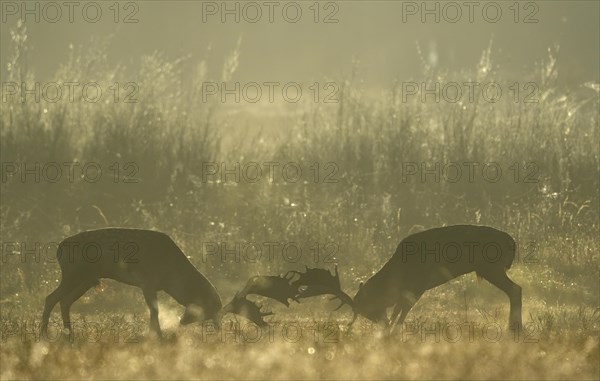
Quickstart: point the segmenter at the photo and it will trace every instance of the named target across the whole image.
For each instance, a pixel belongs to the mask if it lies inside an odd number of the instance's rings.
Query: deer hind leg
[[[522,325],[522,288],[511,280],[504,271],[495,272],[486,274],[481,274],[483,277],[495,286],[506,293],[509,298],[510,304],[509,328],[513,330],[519,330]]]
[[[91,288],[96,282],[95,280],[92,284],[88,282],[79,284],[76,288],[72,289],[69,293],[60,300],[61,311],[63,323],[64,328],[68,330],[71,338],[73,334],[71,321],[70,318],[70,308],[73,303],[77,300]]]
[[[158,318],[158,307],[157,292],[153,289],[147,288],[143,288],[143,292],[145,300],[150,310],[150,330],[158,335],[158,337],[161,337],[161,331]]]
[[[46,336],[50,316],[53,309],[55,305],[67,295],[70,289],[70,284],[64,281],[64,278],[58,287],[51,293],[46,297],[45,302],[43,314],[42,313],[41,332],[42,336]]]

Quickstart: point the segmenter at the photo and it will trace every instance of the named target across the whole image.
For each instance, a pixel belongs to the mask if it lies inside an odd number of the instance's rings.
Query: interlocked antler
[[[272,315],[274,312],[262,312],[261,309],[262,307],[253,302],[247,300],[244,295],[242,297],[238,292],[234,297],[230,303],[223,307],[223,315],[230,312],[244,317],[250,320],[256,324],[261,327],[268,326],[269,324],[263,320],[264,316]]]
[[[306,267],[306,272],[291,271],[284,277],[288,278],[288,274],[294,274],[300,277],[296,280],[291,282],[291,285],[294,289],[299,290],[298,298],[304,298],[321,295],[332,294],[342,302],[335,310],[339,309],[345,304],[352,306],[352,298],[341,290],[339,275],[336,264],[335,269],[335,275],[332,275],[328,269],[310,268]]]
[[[271,298],[289,307],[289,299],[299,302],[298,298],[305,298],[322,295],[331,294],[342,302],[335,310],[339,309],[345,304],[352,306],[352,298],[342,291],[337,266],[335,266],[335,275],[326,269],[306,267],[306,272],[290,271],[283,276],[255,276],[249,279],[245,287],[235,295],[231,302],[223,308],[223,314],[231,312],[249,319],[259,326],[265,326],[269,324],[263,320],[264,316],[272,315],[272,312],[262,312],[260,306],[247,299],[247,295],[254,294]]]
[[[231,302],[226,305],[223,309],[223,315],[230,312],[244,317],[252,321],[259,326],[268,326],[268,323],[263,320],[264,316],[272,315],[272,312],[262,312],[260,306],[246,298],[248,294],[253,294],[271,298],[289,307],[288,298],[298,302],[298,290],[290,285],[291,278],[287,274],[284,276],[255,276],[250,278],[243,290],[242,290],[235,295]]]
[[[244,297],[249,294],[254,294],[274,299],[289,307],[288,299],[291,299],[297,302],[299,302],[297,298],[298,290],[290,285],[290,278],[287,278],[288,274],[285,276],[255,276],[250,278],[244,288],[240,293],[240,296]]]

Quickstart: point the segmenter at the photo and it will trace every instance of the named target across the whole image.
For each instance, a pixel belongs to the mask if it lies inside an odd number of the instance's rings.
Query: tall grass
[[[202,101],[201,82],[214,79],[228,82],[241,62],[238,45],[218,76],[201,61],[191,74],[184,70],[188,57],[172,61],[158,52],[142,59],[139,67],[111,66],[103,49],[72,48],[70,57],[51,79],[56,82],[99,82],[104,90],[115,83],[136,82],[138,102],[20,102],[18,95],[0,103],[0,146],[2,163],[97,162],[107,172],[97,184],[80,179],[55,183],[23,181],[11,175],[1,186],[0,233],[3,242],[0,284],[2,343],[2,378],[313,378],[534,379],[547,378],[590,379],[598,376],[598,311],[599,212],[598,84],[575,84],[569,89],[556,87],[556,51],[551,49],[547,60],[532,66],[529,81],[539,84],[538,104],[513,103],[509,96],[494,104],[481,99],[462,103],[403,101],[400,80],[374,97],[363,88],[360,73],[340,81],[339,103],[333,105],[308,104],[282,120],[289,127],[276,132],[233,124],[223,104]],[[171,329],[177,322],[175,309],[162,307],[172,301],[161,299],[161,319],[171,337],[165,342],[116,343],[106,338],[115,326],[147,328],[147,310],[138,291],[116,287],[97,294],[91,292],[75,305],[74,320],[95,322],[105,326],[103,341],[92,343],[79,340],[72,344],[36,342],[12,333],[15,323],[37,321],[44,298],[60,280],[59,268],[51,259],[17,255],[38,243],[56,242],[80,230],[108,225],[156,229],[167,232],[228,300],[250,275],[278,273],[305,266],[334,267],[324,256],[334,252],[344,288],[349,293],[390,257],[397,243],[412,229],[458,223],[488,224],[510,232],[519,243],[519,255],[510,276],[523,287],[525,320],[537,339],[534,343],[513,343],[509,337],[496,344],[483,340],[437,343],[399,335],[382,338],[370,324],[345,333],[334,343],[316,342],[307,336],[294,344],[277,337],[275,342],[237,343],[206,340],[198,327]],[[409,314],[406,327],[426,327],[430,322],[453,323],[461,319],[480,323],[505,321],[506,303],[499,291],[464,277],[429,292]],[[309,173],[296,183],[282,181],[236,182],[202,181],[204,162],[246,163],[257,162],[300,163]],[[280,249],[274,260],[245,261],[204,259],[206,241],[224,243],[230,248],[241,242],[295,242],[304,252],[298,262],[283,260]],[[431,169],[436,163],[498,163],[504,172],[500,182],[486,182],[479,171],[473,182],[464,173],[460,182],[421,180],[418,175],[402,178],[406,163],[424,164]],[[475,68],[451,74],[425,65],[423,77],[415,82],[480,81],[510,82],[492,62],[493,49],[488,48]],[[13,32],[13,57],[7,70],[2,69],[3,82],[24,83],[32,89],[37,78],[27,63],[27,32],[21,24]],[[330,308],[318,300],[275,311],[279,324],[294,316],[313,324],[323,321]],[[315,183],[309,168],[318,162],[321,170],[319,181]],[[531,162],[536,170],[533,183],[523,181]],[[345,310],[327,315],[329,321],[343,321]],[[125,182],[132,173],[125,163],[135,163],[134,183]],[[517,182],[509,168],[516,164],[522,168]],[[110,165],[120,163],[116,183]],[[319,244],[321,257],[315,262],[314,246]],[[335,182],[323,182],[333,168]],[[25,243],[27,247],[6,246],[10,242]],[[165,367],[161,359],[177,366]]]
[[[0,127],[2,162],[99,162],[104,170],[114,163],[136,162],[138,183],[113,182],[112,174],[94,185],[81,181],[54,184],[22,182],[15,176],[2,185],[1,229],[3,241],[55,242],[83,227],[77,223],[81,208],[97,206],[111,225],[159,229],[169,233],[218,285],[232,291],[240,284],[220,279],[230,275],[244,279],[249,273],[282,271],[312,262],[201,263],[202,242],[264,242],[275,241],[296,242],[303,247],[334,241],[340,247],[335,257],[348,284],[369,274],[388,258],[397,243],[415,224],[429,227],[457,223],[489,224],[508,231],[522,243],[537,241],[544,262],[571,275],[585,273],[585,284],[597,298],[598,290],[590,280],[597,276],[598,246],[599,158],[598,145],[598,91],[578,84],[567,90],[556,87],[555,52],[550,50],[547,60],[532,67],[531,80],[539,85],[538,104],[515,103],[507,96],[493,104],[481,99],[453,104],[403,100],[399,81],[376,97],[366,94],[360,86],[360,74],[342,81],[336,107],[307,104],[298,116],[289,116],[289,125],[275,145],[263,143],[270,136],[253,127],[240,139],[232,139],[223,128],[222,104],[201,101],[200,84],[212,77],[204,62],[199,63],[189,79],[181,68],[188,58],[170,61],[158,52],[142,59],[137,69],[111,65],[102,49],[72,48],[70,57],[51,79],[56,82],[99,82],[104,90],[114,83],[136,82],[138,103],[110,102],[22,102],[15,96],[0,104]],[[253,162],[298,162],[304,165],[335,163],[335,183],[305,181],[294,183],[261,181],[257,183],[202,182],[204,162]],[[420,180],[418,175],[402,180],[403,165],[410,162],[434,167],[435,163],[496,162],[505,172],[498,183],[484,181],[479,174],[473,183],[464,175],[459,182]],[[56,265],[12,262],[3,265],[2,297],[28,291],[38,299],[41,283],[50,289],[59,276]],[[491,46],[474,69],[459,73],[447,73],[424,66],[424,81],[430,85],[451,80],[509,83],[493,63]],[[20,24],[13,32],[13,59],[2,77],[32,88],[36,79],[27,62],[26,29]],[[236,48],[223,69],[220,80],[231,78],[240,57]],[[536,182],[523,182],[528,163],[534,163]],[[518,182],[508,170],[514,164],[522,168]]]

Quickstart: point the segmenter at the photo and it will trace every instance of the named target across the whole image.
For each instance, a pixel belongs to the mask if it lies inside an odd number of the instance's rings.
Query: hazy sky
[[[213,75],[219,76],[223,60],[234,48],[238,39],[242,38],[240,65],[234,79],[249,81],[303,81],[345,77],[351,72],[353,56],[361,62],[361,69],[367,80],[376,86],[384,86],[394,78],[408,79],[420,75],[422,65],[417,54],[416,43],[420,44],[425,57],[450,70],[473,68],[492,37],[494,41],[493,61],[501,65],[503,71],[517,75],[524,69],[531,69],[534,63],[546,57],[548,47],[556,43],[560,44],[559,73],[564,81],[580,83],[589,80],[599,80],[599,1],[552,1],[520,2],[518,15],[512,1],[499,1],[490,5],[479,1],[473,9],[473,22],[469,22],[469,8],[464,1],[438,3],[440,23],[434,21],[435,14],[428,15],[425,23],[421,22],[421,2],[383,1],[354,1],[320,2],[317,24],[314,1],[273,2],[273,22],[269,23],[269,6],[262,1],[252,3],[228,1],[226,6],[232,8],[239,6],[240,23],[234,21],[235,14],[228,15],[225,23],[221,22],[220,13],[223,2],[181,1],[153,1],[121,2],[118,16],[113,7],[114,2],[97,2],[102,12],[99,22],[91,23],[83,19],[83,2],[73,9],[73,23],[69,22],[68,8],[61,6],[62,15],[55,23],[48,22],[56,17],[56,10],[41,2],[26,2],[34,14],[28,14],[26,22],[31,46],[30,62],[41,79],[53,73],[61,62],[66,62],[70,45],[89,45],[92,37],[112,35],[109,51],[109,61],[136,67],[140,57],[156,51],[164,52],[169,59],[191,54],[194,62],[206,57]],[[21,2],[2,1],[1,41],[3,74],[9,54],[10,28],[14,28],[22,8]],[[297,23],[284,20],[283,7],[291,21],[299,7],[303,14]],[[503,11],[499,21],[491,23],[484,18],[495,19],[496,5]],[[257,16],[255,4],[261,9],[262,17],[254,23],[245,20]],[[86,7],[89,20],[95,17],[95,6]],[[131,13],[137,23],[124,23],[123,19]],[[34,20],[36,3],[39,8],[39,23]],[[450,22],[457,17],[457,4],[462,14],[455,23]],[[327,15],[337,23],[323,23]],[[537,22],[525,24],[526,17]],[[437,2],[426,2],[432,9]]]

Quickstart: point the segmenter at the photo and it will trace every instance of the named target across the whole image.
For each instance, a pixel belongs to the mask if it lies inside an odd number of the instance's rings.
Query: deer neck
[[[374,290],[378,290],[378,300],[386,307],[394,305],[397,301],[397,291],[400,286],[400,279],[397,273],[395,273],[391,267],[386,265],[376,274],[370,279],[369,283],[371,283]]]
[[[175,274],[169,281],[164,288],[164,291],[174,298],[179,304],[186,306],[209,298],[209,295],[205,295],[208,291],[212,291],[212,287],[208,290],[204,283],[205,279],[199,272],[194,270],[195,271],[190,271],[185,274]]]

